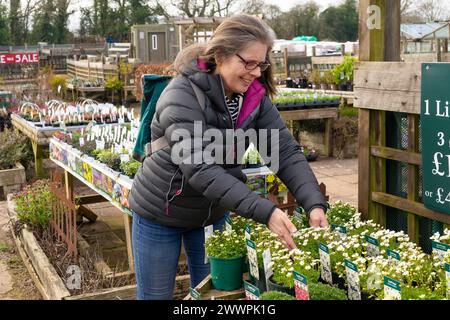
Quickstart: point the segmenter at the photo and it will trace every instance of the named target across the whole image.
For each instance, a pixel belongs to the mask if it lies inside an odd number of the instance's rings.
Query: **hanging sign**
[[[422,63],[421,108],[421,116],[420,120],[423,168],[423,200],[425,207],[435,211],[450,214],[450,105],[450,97],[448,87],[448,83],[450,80],[450,64],[446,63]]]
[[[35,63],[39,63],[39,53],[37,52],[31,52],[29,53],[5,54],[0,54],[0,64],[24,64]]]

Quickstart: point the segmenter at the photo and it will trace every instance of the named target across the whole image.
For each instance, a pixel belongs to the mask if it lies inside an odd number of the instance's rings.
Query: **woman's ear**
[[[216,51],[214,55],[214,59],[215,59],[216,66],[220,66],[222,64],[223,60],[223,58],[220,52],[218,51]]]

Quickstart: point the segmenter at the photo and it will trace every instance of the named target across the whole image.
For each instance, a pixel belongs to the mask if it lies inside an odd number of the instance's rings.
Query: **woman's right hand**
[[[280,239],[283,243],[285,245],[291,250],[296,248],[296,246],[291,235],[298,231],[297,230],[294,224],[290,220],[287,214],[283,211],[278,208],[277,207],[272,214],[268,224],[269,229],[276,234],[277,234]]]

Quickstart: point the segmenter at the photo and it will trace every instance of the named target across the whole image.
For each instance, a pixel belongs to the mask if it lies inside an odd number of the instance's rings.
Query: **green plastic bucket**
[[[211,273],[211,277],[213,286],[218,290],[232,291],[243,287],[243,271],[244,257],[240,257],[236,258],[226,259],[209,257]]]

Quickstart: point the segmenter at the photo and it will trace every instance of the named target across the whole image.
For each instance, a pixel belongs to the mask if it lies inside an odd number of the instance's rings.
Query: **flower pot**
[[[347,287],[343,278],[339,277],[339,276],[336,272],[332,272],[332,284],[343,290],[347,290]],[[320,282],[326,284],[330,284],[321,278],[320,276],[319,281]]]
[[[292,296],[295,296],[295,290],[296,289],[287,287],[278,284],[273,281],[272,277],[270,277],[267,282],[267,290],[270,291],[274,291],[283,292],[288,294]]]
[[[320,89],[323,90],[328,90],[328,84],[324,83],[321,83],[320,85]]]
[[[366,292],[362,291],[361,292],[361,300],[375,300],[375,298],[374,297],[370,297],[370,294]]]
[[[347,91],[347,85],[345,83],[341,83],[340,85],[339,83],[339,91]]]
[[[239,258],[223,259],[219,258],[209,257],[210,262],[211,276],[213,286],[218,290],[232,291],[241,288],[243,285],[243,264],[244,256]]]
[[[289,88],[293,88],[293,80],[291,78],[287,78],[286,81],[286,87]]]

